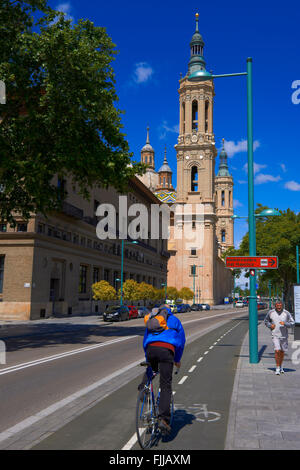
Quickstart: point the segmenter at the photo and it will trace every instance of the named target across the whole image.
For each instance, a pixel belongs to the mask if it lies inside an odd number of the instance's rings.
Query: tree
[[[48,6],[45,0],[2,0],[0,12],[0,79],[6,83],[6,105],[1,105],[2,122],[0,128],[0,219],[15,222],[13,211],[17,211],[27,219],[33,211],[46,214],[49,210],[60,209],[66,193],[54,183],[56,174],[60,179],[69,178],[80,195],[88,199],[90,189],[94,186],[113,186],[119,191],[126,191],[129,178],[136,174],[142,174],[145,165],[132,163],[128,144],[122,131],[121,112],[114,106],[118,99],[116,94],[114,74],[111,64],[116,54],[115,46],[103,27],[94,26],[90,20],[80,20],[76,25]]]
[[[140,292],[139,285],[136,281],[132,279],[127,279],[123,284],[123,300],[132,301],[140,300]],[[121,296],[121,289],[119,289],[119,296]]]
[[[144,282],[143,282],[139,284],[138,283],[139,296],[139,300],[153,300],[155,297],[155,290],[153,286]]]
[[[92,284],[93,298],[95,300],[100,300],[104,301],[111,300],[116,300],[117,296],[116,294],[116,290],[106,281],[102,280],[102,281]]]
[[[170,287],[172,286],[168,287],[167,288],[167,298],[171,300],[175,300],[174,301],[178,298],[179,298],[179,294],[178,290],[174,287]]]
[[[292,286],[296,281],[296,246],[300,244],[300,213],[296,214],[293,210],[288,209],[284,211],[280,211],[280,216],[267,217],[261,218],[256,216],[256,251],[258,256],[270,255],[278,256],[279,264],[279,269],[268,269],[266,273],[261,276],[261,282],[271,281],[273,288],[283,291],[286,304],[288,308],[291,308],[292,302]],[[239,250],[230,250],[230,255],[236,255],[245,256],[249,255],[249,238],[248,233],[243,237]],[[258,204],[256,214],[268,208]]]
[[[193,291],[190,289],[186,287],[184,287],[179,291],[178,295],[180,296],[178,297],[188,301],[189,300],[193,299],[194,295]]]

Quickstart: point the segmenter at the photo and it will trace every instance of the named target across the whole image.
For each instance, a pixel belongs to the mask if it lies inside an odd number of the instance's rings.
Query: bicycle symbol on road
[[[196,421],[201,422],[215,422],[221,419],[221,414],[217,412],[209,411],[208,410],[208,405],[206,404],[193,404],[192,406],[188,406],[185,410],[190,412],[196,417]],[[182,407],[184,407],[184,405],[176,404],[175,407],[176,410]]]

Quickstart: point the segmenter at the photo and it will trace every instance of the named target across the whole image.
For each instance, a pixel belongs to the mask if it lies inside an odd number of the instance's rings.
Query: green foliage
[[[114,74],[111,64],[116,54],[115,46],[103,27],[94,26],[90,20],[79,20],[76,25],[50,8],[44,0],[13,1],[2,0],[0,12],[0,79],[6,82],[7,104],[1,106],[2,120],[0,128],[0,219],[14,222],[12,211],[18,211],[27,219],[31,212],[46,212],[60,207],[64,196],[54,183],[54,176],[58,175],[60,179],[69,177],[81,195],[88,198],[90,189],[95,185],[107,187],[111,185],[121,192],[126,191],[129,178],[144,171],[144,165],[132,163],[128,145],[122,132],[121,113],[115,106],[117,99]]]
[[[280,216],[273,216],[261,218],[256,217],[256,251],[258,256],[262,256],[269,255],[278,256],[279,262],[279,268],[276,270],[269,269],[265,274],[260,275],[263,288],[263,292],[266,292],[266,285],[270,279],[273,288],[283,291],[289,308],[291,304],[292,286],[296,281],[296,246],[300,244],[300,213],[296,214],[293,210],[288,209],[284,211],[280,211]],[[229,254],[239,256],[249,256],[249,237],[247,233],[244,237],[238,250],[231,250]],[[255,212],[258,213],[268,208],[259,204]],[[228,249],[225,255],[228,255]]]
[[[193,299],[194,295],[193,291],[190,289],[186,287],[183,287],[179,292],[178,294],[179,298],[183,299],[188,301],[189,300]]]
[[[179,298],[179,294],[178,290],[174,287],[170,287],[172,286],[168,287],[167,288],[167,298],[171,300],[175,300],[174,301],[178,298]]]
[[[102,281],[92,284],[93,298],[95,300],[100,300],[104,301],[111,300],[116,300],[117,296],[116,294],[116,290],[106,281],[102,280]]]
[[[123,284],[123,300],[131,301],[135,301],[140,300],[140,289],[139,285],[136,281],[132,279],[127,279]],[[121,289],[119,289],[119,298],[121,295]]]

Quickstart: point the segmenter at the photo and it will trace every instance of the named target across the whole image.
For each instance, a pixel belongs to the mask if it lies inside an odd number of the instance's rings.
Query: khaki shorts
[[[274,346],[274,350],[281,350],[285,352],[288,352],[288,339],[286,338],[282,338],[274,337],[272,338]]]

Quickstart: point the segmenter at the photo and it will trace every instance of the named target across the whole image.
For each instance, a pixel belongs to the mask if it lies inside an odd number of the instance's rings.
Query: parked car
[[[168,306],[171,310],[172,313],[177,313],[177,305],[173,304],[169,304]]]
[[[138,318],[139,316],[138,310],[135,306],[129,305],[128,304],[129,314],[129,319]]]
[[[129,308],[126,306],[111,306],[107,308],[103,314],[103,321],[124,321],[129,320],[130,312],[129,313]]]
[[[177,313],[183,313],[191,311],[191,307],[187,304],[180,304],[178,305],[177,306]]]
[[[210,305],[208,304],[201,304],[202,308],[202,310],[210,310]]]
[[[268,308],[267,304],[263,302],[258,302],[257,305],[257,309],[260,310]]]
[[[150,310],[146,307],[141,306],[143,307],[138,307],[138,315],[141,319],[142,318],[150,312]]]
[[[191,311],[201,311],[202,309],[202,305],[200,304],[192,304],[191,307]]]
[[[238,300],[235,304],[235,305],[237,308],[241,308],[244,307],[244,302],[242,300]]]

